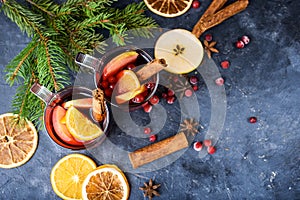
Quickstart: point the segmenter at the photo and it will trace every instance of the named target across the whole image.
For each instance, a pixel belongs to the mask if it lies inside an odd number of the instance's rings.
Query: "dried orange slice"
[[[97,199],[102,200],[127,200],[129,197],[130,188],[127,179],[124,174],[117,166],[113,165],[106,164],[99,167],[93,171],[89,174],[87,176],[82,185],[82,199],[85,200]]]
[[[96,168],[95,162],[90,158],[82,154],[70,154],[60,159],[57,163],[56,163],[52,169],[50,176],[52,187],[54,191],[57,195],[63,199],[73,200],[76,199],[81,199],[81,192],[82,184],[88,174]]]
[[[33,124],[29,120],[21,119],[17,120],[19,116],[11,113],[8,113],[0,115],[0,168],[12,168],[20,166],[28,161],[33,155],[37,147],[38,139],[38,135],[36,130]]]
[[[72,135],[74,137],[82,141],[87,141],[92,140],[104,134],[103,130],[86,117],[77,109],[73,106],[70,106],[66,113],[66,124],[67,128]]]
[[[150,10],[156,14],[165,17],[176,17],[181,15],[185,13],[189,9],[192,4],[192,1],[194,0],[144,0],[145,3],[149,9]]]

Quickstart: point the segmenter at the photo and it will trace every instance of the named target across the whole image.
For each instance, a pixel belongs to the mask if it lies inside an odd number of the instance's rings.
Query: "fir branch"
[[[11,0],[9,1],[8,1],[2,5],[2,9],[5,15],[17,24],[21,31],[26,32],[28,36],[28,37],[32,37],[36,32],[40,34],[41,36],[42,28],[42,23],[44,22],[44,18],[39,14],[34,13],[29,9],[19,4],[12,0]]]
[[[53,2],[48,0],[49,1],[46,1],[44,0],[42,5],[34,2],[30,0],[26,0],[26,1],[40,10],[44,12],[50,16],[53,17],[56,15],[54,14],[50,11],[47,10],[48,7],[48,10],[51,5],[52,7]],[[47,7],[43,7],[43,5],[47,5]]]
[[[14,58],[14,59],[10,61],[11,62],[7,65],[5,70],[6,74],[6,80],[12,85],[14,84],[16,76],[17,77],[21,77],[24,79],[23,80],[27,77],[23,77],[19,75],[21,74],[19,72],[22,67],[28,68],[29,63],[30,63],[29,61],[32,57],[33,52],[36,48],[37,47],[37,43],[33,40]],[[27,60],[27,64],[26,62]]]

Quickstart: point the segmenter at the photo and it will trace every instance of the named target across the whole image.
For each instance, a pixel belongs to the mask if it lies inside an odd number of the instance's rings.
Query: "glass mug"
[[[140,107],[145,104],[153,96],[157,89],[159,81],[159,73],[156,73],[146,80],[139,84],[144,88],[143,92],[137,93],[137,95],[127,101],[123,104],[118,103],[115,98],[118,94],[115,87],[118,82],[118,75],[126,70],[130,70],[135,72],[142,68],[146,64],[153,60],[151,56],[143,50],[132,46],[126,46],[124,47],[118,47],[106,53],[99,59],[90,55],[78,53],[75,59],[75,63],[83,67],[91,69],[94,71],[94,80],[96,88],[101,88],[104,92],[106,101],[112,105],[119,108],[125,108],[126,111],[129,106],[129,110],[133,110]],[[109,65],[110,61],[122,54],[124,56],[123,60],[121,59],[114,65]],[[137,52],[137,57],[128,63],[128,59],[130,59],[130,52]],[[114,71],[111,76],[105,77],[107,71]],[[116,69],[109,69],[114,68]]]
[[[32,85],[30,91],[38,97],[45,102],[46,106],[44,111],[44,115],[43,120],[44,126],[48,134],[53,141],[62,147],[74,150],[78,150],[83,149],[101,144],[105,138],[107,133],[109,122],[109,110],[106,104],[106,116],[102,123],[97,122],[93,119],[92,110],[91,106],[87,106],[83,108],[77,108],[81,113],[91,121],[97,125],[102,129],[104,134],[95,139],[88,141],[81,141],[73,137],[70,133],[66,133],[66,131],[61,131],[66,128],[66,126],[58,123],[57,119],[61,118],[66,112],[64,108],[63,109],[63,104],[68,101],[78,99],[87,99],[92,98],[92,92],[90,89],[83,87],[67,87],[56,93],[53,93],[43,86],[36,83]]]

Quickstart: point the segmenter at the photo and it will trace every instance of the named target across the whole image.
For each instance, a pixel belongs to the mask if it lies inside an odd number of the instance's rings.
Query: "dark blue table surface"
[[[157,183],[161,183],[159,190],[161,196],[153,199],[191,200],[201,199],[300,199],[300,144],[300,53],[300,19],[299,15],[300,1],[264,0],[252,0],[246,10],[208,31],[213,36],[221,53],[213,55],[213,59],[218,66],[219,71],[225,79],[225,86],[227,105],[226,120],[217,144],[217,152],[213,155],[208,155],[200,158],[191,146],[176,162],[161,169],[146,173],[126,173],[130,183],[131,189],[130,200],[143,199],[143,194],[138,188],[151,178]],[[53,191],[49,179],[51,168],[62,157],[75,151],[64,149],[55,144],[46,136],[46,132],[43,130],[39,132],[39,144],[36,152],[30,161],[24,165],[13,169],[0,169],[0,199],[59,199]],[[1,71],[0,88],[0,113],[10,112],[10,103],[15,93],[16,86],[11,87],[4,81],[4,69],[8,62],[22,50],[30,40],[10,20],[0,13],[0,67]],[[160,17],[149,12],[146,14],[153,17],[162,28],[182,28],[191,30],[210,2],[201,0],[201,5],[199,9],[191,9],[185,14],[179,17],[171,19]],[[233,44],[241,35],[247,35],[251,38],[251,42],[245,49],[236,49]],[[225,59],[230,60],[231,65],[229,69],[222,69],[218,64]],[[251,116],[255,116],[259,119],[256,124],[251,124],[246,121]],[[121,7],[133,1],[120,1],[117,5]],[[82,153],[89,155],[87,151],[78,151]],[[204,138],[200,134],[196,139]],[[204,122],[204,126],[210,125]]]

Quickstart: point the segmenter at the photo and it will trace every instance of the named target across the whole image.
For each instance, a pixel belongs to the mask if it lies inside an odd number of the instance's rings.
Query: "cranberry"
[[[200,7],[200,2],[198,0],[194,0],[192,4],[192,6],[195,10],[196,9]]]
[[[114,76],[110,76],[109,78],[108,76],[108,82],[112,84],[117,82],[117,80]]]
[[[212,145],[212,141],[207,139],[208,140],[204,140],[203,142],[206,147],[210,147]]]
[[[146,88],[151,89],[153,89],[155,87],[155,83],[147,83],[145,84]]]
[[[192,76],[189,78],[189,81],[192,85],[196,85],[198,82],[198,78],[196,76]]]
[[[109,85],[109,87],[112,91],[115,87],[115,84],[113,83]]]
[[[256,123],[257,122],[257,118],[253,116],[251,117],[247,120],[251,123]]]
[[[168,91],[167,95],[170,97],[175,95],[175,93],[172,89],[168,89]]]
[[[243,41],[241,40],[240,40],[236,42],[235,46],[239,49],[245,48],[244,47],[245,45]]]
[[[179,80],[178,76],[173,76],[172,78],[175,83]]]
[[[167,103],[169,104],[173,104],[175,101],[175,97],[174,96],[171,96],[167,97]]]
[[[216,152],[216,148],[214,146],[210,146],[207,148],[207,152],[210,154],[214,154]]]
[[[131,70],[135,68],[136,66],[133,64],[129,64],[127,67],[128,70]]]
[[[193,145],[194,150],[199,151],[201,151],[203,146],[201,142],[195,142]]]
[[[241,40],[243,41],[245,45],[249,44],[250,42],[250,38],[248,36],[244,35],[245,36],[242,36]]]
[[[212,38],[212,34],[206,34],[205,36],[205,40],[209,42],[212,41],[213,37]]]
[[[152,109],[152,105],[151,105],[147,103],[148,104],[143,105],[143,108],[146,113],[150,113]]]
[[[157,138],[156,135],[151,135],[149,138],[150,143],[151,142],[155,142]]]
[[[193,91],[190,89],[186,89],[184,94],[185,94],[186,97],[191,97],[193,95]]]
[[[135,96],[132,100],[134,103],[142,103],[145,99],[143,95],[141,94],[139,94]]]
[[[191,87],[194,89],[192,90],[197,91],[198,90],[198,86],[196,85],[195,85]]]
[[[225,60],[220,63],[222,64],[220,64],[223,69],[228,69],[230,65],[230,62],[227,60]]]
[[[151,133],[151,129],[149,127],[145,127],[144,130],[145,135],[146,134],[150,134]]]
[[[104,92],[105,96],[110,97],[111,97],[112,93],[112,90],[111,89],[108,89],[104,90]]]
[[[168,95],[166,93],[162,93],[162,98],[167,99]]]
[[[157,95],[153,95],[150,99],[149,102],[153,105],[155,105],[159,103],[159,97]]]
[[[109,83],[106,81],[102,81],[101,86],[105,89],[107,89],[109,87]]]
[[[224,80],[221,76],[219,79],[218,77],[215,81],[215,82],[218,86],[222,86],[224,84]]]

